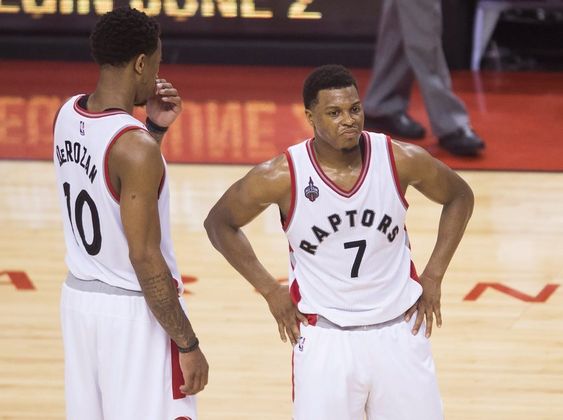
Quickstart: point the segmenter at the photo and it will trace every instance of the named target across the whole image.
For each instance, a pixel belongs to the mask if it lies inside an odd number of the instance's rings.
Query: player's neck
[[[322,141],[312,141],[313,151],[317,160],[321,165],[337,169],[352,168],[362,167],[362,149],[359,144],[355,147],[351,149],[336,149]]]
[[[131,114],[133,113],[135,95],[133,87],[128,84],[124,78],[114,74],[109,74],[105,72],[101,72],[95,91],[90,96],[88,100],[88,105],[89,111],[96,112],[101,112],[107,109],[121,109]]]

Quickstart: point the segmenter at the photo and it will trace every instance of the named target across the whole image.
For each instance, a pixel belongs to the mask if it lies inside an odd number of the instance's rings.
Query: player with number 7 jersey
[[[291,147],[286,151],[292,182],[292,195],[291,206],[284,223],[284,229],[290,245],[290,262],[289,279],[291,295],[301,312],[319,315],[342,327],[374,324],[391,320],[402,314],[416,302],[422,291],[410,254],[410,247],[405,226],[407,203],[397,183],[391,140],[382,134],[363,132],[360,139],[363,159],[360,174],[351,189],[343,190],[324,173],[316,158],[311,139]]]
[[[441,325],[440,299],[442,278],[460,240],[473,209],[473,195],[468,185],[456,174],[421,148],[389,139],[386,135],[363,131],[364,116],[356,81],[345,67],[327,64],[316,69],[304,81],[303,96],[306,118],[313,129],[314,137],[292,146],[284,153],[256,166],[229,188],[210,211],[205,224],[211,242],[226,258],[264,297],[275,320],[282,340],[288,336],[293,348],[293,420],[339,419],[438,420],[444,418],[429,340],[435,315],[437,326]],[[277,205],[290,247],[289,287],[280,286],[260,262],[241,228],[272,204]],[[419,278],[411,260],[410,246],[405,224],[407,205],[405,193],[409,185],[443,206],[435,248]],[[418,333],[424,321],[424,334]]]

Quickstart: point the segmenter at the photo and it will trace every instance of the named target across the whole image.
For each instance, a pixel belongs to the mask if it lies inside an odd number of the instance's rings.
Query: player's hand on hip
[[[308,323],[307,318],[299,312],[291,299],[288,286],[278,285],[264,296],[269,306],[270,311],[276,320],[281,340],[287,343],[287,336],[292,345],[296,344],[300,336],[299,322],[303,322],[306,326]]]
[[[164,79],[156,79],[155,94],[148,99],[146,106],[146,111],[147,115],[153,122],[162,127],[169,127],[182,111],[182,102],[177,90],[172,84]]]
[[[405,320],[409,321],[416,311],[416,318],[412,332],[416,336],[424,320],[426,325],[425,335],[428,339],[431,336],[434,318],[435,315],[436,319],[436,325],[441,328],[442,320],[440,305],[441,295],[441,279],[436,280],[427,276],[423,273],[420,277],[419,280],[423,288],[422,294],[418,301],[405,313]]]
[[[199,347],[195,350],[188,353],[179,353],[179,361],[184,380],[184,385],[180,386],[180,391],[187,395],[193,395],[204,389],[208,382],[208,375],[209,367],[205,357]]]

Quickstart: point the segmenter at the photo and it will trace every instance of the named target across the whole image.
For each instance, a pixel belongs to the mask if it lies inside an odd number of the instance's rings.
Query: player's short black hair
[[[120,7],[103,15],[97,22],[90,36],[91,53],[97,64],[117,66],[124,65],[140,54],[145,54],[149,55],[156,51],[160,34],[160,26],[156,20],[137,10],[129,7]]]
[[[303,99],[305,108],[308,109],[316,104],[317,100],[318,92],[325,89],[337,89],[352,86],[358,89],[356,81],[348,69],[340,65],[331,64],[329,65],[324,65],[317,68],[306,78],[303,88]]]

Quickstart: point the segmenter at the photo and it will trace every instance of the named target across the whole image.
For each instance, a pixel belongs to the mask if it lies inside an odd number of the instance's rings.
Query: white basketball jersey
[[[129,249],[120,215],[119,195],[113,190],[109,177],[108,161],[110,148],[121,135],[131,130],[146,129],[142,123],[123,110],[114,110],[98,113],[89,112],[81,107],[78,102],[83,95],[78,95],[68,100],[61,108],[54,124],[54,157],[61,208],[63,212],[64,233],[67,251],[65,261],[71,273],[76,277],[86,280],[97,279],[114,286],[137,291],[141,290],[139,283],[129,257]],[[167,178],[163,176],[158,202],[161,233],[161,251],[181,293],[183,288],[172,247],[169,218],[169,194]]]
[[[363,132],[360,142],[363,149],[363,160],[361,173],[356,183],[350,191],[344,191],[331,181],[323,172],[315,157],[312,139],[290,147],[286,152],[292,179],[292,205],[283,226],[290,245],[290,289],[300,311],[307,314],[318,314],[341,326],[365,325],[389,321],[404,312],[417,301],[422,291],[411,258],[410,247],[405,226],[405,218],[408,205],[400,188],[390,139],[381,134]]]

